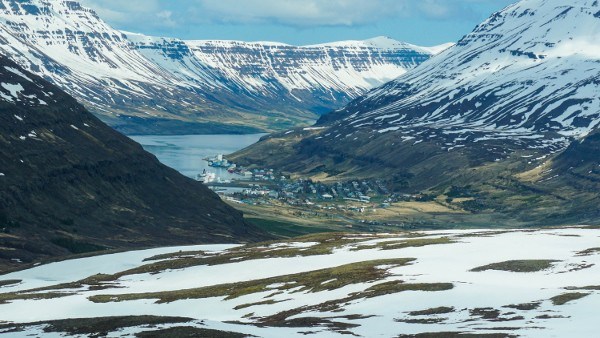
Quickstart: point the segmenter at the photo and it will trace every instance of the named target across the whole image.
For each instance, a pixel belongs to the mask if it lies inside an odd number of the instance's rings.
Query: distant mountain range
[[[264,238],[264,233],[245,223],[241,213],[223,203],[218,196],[203,185],[163,165],[152,155],[144,151],[141,146],[105,125],[59,88],[26,71],[7,58],[0,56],[0,273],[10,266],[22,266],[26,263],[69,253],[82,253],[107,249],[139,248],[164,245],[225,242],[239,242]]]
[[[124,133],[177,133],[244,132],[281,130],[316,120],[320,114],[341,106],[362,94],[399,76],[443,50],[447,45],[430,48],[419,47],[382,37],[364,41],[349,41],[301,47],[269,42],[207,41],[186,41],[169,38],[159,38],[118,31],[110,27],[93,11],[74,1],[20,0],[0,0],[0,52],[13,59],[24,68],[54,83],[75,97],[100,118]]]
[[[252,163],[331,180],[378,176],[392,181],[398,189],[414,192],[426,192],[444,199],[450,191],[469,191],[459,205],[472,211],[506,211],[515,218],[583,221],[600,221],[599,203],[598,184],[600,177],[600,149],[597,143],[600,115],[600,2],[591,0],[578,0],[567,3],[559,0],[523,0],[494,14],[454,46],[395,80],[355,100],[344,108],[323,116],[315,128],[299,129],[266,138],[260,143],[235,155],[233,159],[246,164]]]

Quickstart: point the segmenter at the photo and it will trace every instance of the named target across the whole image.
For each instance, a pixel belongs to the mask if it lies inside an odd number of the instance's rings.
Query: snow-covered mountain
[[[316,118],[318,114],[340,106],[370,89],[393,79],[426,60],[446,46],[427,48],[410,45],[382,37],[364,41],[350,41],[321,45],[300,47],[268,42],[251,43],[232,41],[186,41],[169,38],[159,38],[118,31],[106,24],[95,12],[80,5],[76,1],[20,0],[0,0],[0,52],[14,59],[25,68],[59,85],[113,125],[131,121],[131,116],[148,120],[177,120],[190,123],[219,121],[243,124],[238,120],[252,116],[253,127],[268,129],[309,121]]]
[[[330,137],[340,134],[348,135],[354,130],[369,128],[377,134],[395,133],[407,136],[405,142],[417,143],[432,138],[432,133],[444,140],[448,149],[478,142],[509,139],[527,146],[553,149],[562,148],[574,138],[584,136],[600,124],[600,12],[600,2],[592,0],[578,0],[567,2],[559,0],[522,0],[493,15],[455,45],[413,71],[353,102],[342,110],[323,119],[322,123],[334,123]]]
[[[234,41],[187,41],[196,57],[249,92],[262,92],[266,95],[275,96],[282,92],[313,94],[317,92],[325,96],[338,93],[355,98],[366,90],[390,81],[429,58],[434,52],[429,49],[395,41],[384,36],[364,41],[346,41],[327,44],[300,47],[268,42],[247,43]]]
[[[430,195],[441,201],[451,200],[452,186],[459,186],[472,201],[456,203],[452,206],[474,212],[497,213],[520,222],[542,219],[553,222],[587,222],[598,218],[597,203],[600,196],[594,188],[598,181],[598,136],[600,117],[600,1],[576,0],[566,3],[561,0],[522,0],[493,15],[455,45],[406,74],[352,102],[343,109],[324,115],[315,127],[299,128],[267,137],[255,145],[230,156],[237,164],[273,168],[322,180],[345,180],[367,177],[387,180],[398,192]]]

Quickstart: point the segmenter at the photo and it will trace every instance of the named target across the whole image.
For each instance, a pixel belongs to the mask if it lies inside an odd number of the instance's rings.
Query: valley
[[[453,46],[415,69],[353,101],[345,107],[324,115],[312,128],[296,128],[269,135],[256,144],[231,155],[231,160],[242,165],[273,168],[286,175],[324,182],[382,179],[389,181],[391,190],[396,193],[429,196],[433,200],[444,201],[475,216],[493,219],[495,224],[533,225],[540,224],[598,224],[599,217],[597,188],[600,160],[597,139],[599,116],[597,89],[597,55],[587,54],[585,45],[563,46],[566,41],[597,35],[599,23],[595,14],[600,8],[596,1],[580,1],[568,6],[559,1],[531,1],[518,2],[491,16]],[[460,192],[460,196],[447,196],[453,189]],[[584,148],[588,156],[580,153]]]
[[[360,95],[401,75],[449,46],[421,47],[383,37],[357,41],[343,41],[317,45],[296,46],[275,42],[252,42],[209,40],[201,41],[149,36],[114,29],[92,10],[74,1],[16,0],[2,0],[0,4],[0,51],[25,69],[48,80],[79,100],[89,110],[115,129],[129,135],[246,134],[276,131],[300,125],[311,125],[322,114],[341,106]]]
[[[264,135],[201,135],[197,136],[134,136],[147,150],[157,156],[161,162],[174,168],[186,176],[196,179],[203,170],[215,174],[216,180],[205,184],[220,195],[224,202],[243,212],[246,220],[273,235],[287,237],[323,231],[341,231],[364,232],[393,231],[415,229],[432,229],[498,227],[508,227],[534,225],[534,221],[518,223],[513,219],[502,217],[502,213],[482,213],[464,206],[476,199],[472,192],[453,187],[446,193],[439,196],[424,192],[412,194],[395,190],[393,180],[359,179],[348,181],[320,181],[318,177],[290,177],[276,171],[271,176],[263,176],[269,169],[250,169],[254,176],[245,177],[239,174],[228,173],[226,169],[210,167],[204,159],[228,151],[235,151],[251,140],[257,140]],[[219,180],[231,180],[231,183],[218,183]],[[242,171],[247,171],[244,167],[240,167]]]
[[[316,185],[329,187],[314,194],[305,194],[297,204],[293,198],[283,198],[284,204],[301,205],[308,211],[323,213],[337,213],[328,209],[332,206],[339,210],[339,205],[348,203],[343,197],[331,199],[322,197],[334,194],[330,189],[340,184],[347,185],[353,182],[384,182],[387,193],[383,194],[375,187],[359,190],[370,199],[354,203],[355,210],[364,207],[367,213],[352,213],[354,225],[363,221],[384,224],[422,228],[469,227],[503,227],[576,224],[598,224],[598,177],[600,165],[596,156],[592,155],[586,160],[571,162],[574,166],[565,166],[562,161],[570,157],[573,147],[546,156],[535,150],[511,153],[505,160],[489,160],[485,162],[479,157],[479,163],[447,153],[417,154],[424,148],[399,147],[390,152],[388,147],[374,146],[385,151],[394,164],[360,159],[355,162],[356,148],[342,149],[340,144],[324,153],[347,158],[339,160],[328,155],[321,157],[318,152],[309,152],[309,157],[277,158],[280,162],[264,160],[275,154],[293,153],[295,149],[302,147],[293,136],[275,136],[275,143],[268,139],[231,156],[232,160],[242,164],[260,163],[257,167],[268,166],[278,168],[281,175],[312,181]],[[583,142],[587,154],[597,154],[600,150],[591,139]],[[400,212],[386,212],[386,210],[405,209]],[[261,205],[254,207],[260,214]],[[376,149],[369,154],[378,154]]]
[[[376,0],[350,2],[295,1],[254,3],[155,1],[146,4],[85,1],[97,11],[70,0],[0,0],[0,335],[10,337],[359,337],[436,338],[591,337],[596,335],[600,263],[600,31],[600,1],[590,0],[519,0],[488,16],[486,2],[457,0],[452,10],[443,3],[385,2],[390,19]],[[427,48],[381,36],[364,40],[365,35],[409,23],[425,42],[429,35],[441,42],[443,23],[465,20],[478,13],[488,17],[456,42]],[[339,37],[357,34],[361,39],[315,44],[190,38],[183,30],[206,26],[225,36],[253,36],[260,27],[275,37],[294,31],[297,37],[324,31]],[[179,38],[157,37],[157,32],[179,33]],[[129,32],[139,26],[151,34]],[[157,22],[139,22],[150,15]],[[335,20],[352,12],[345,22]]]

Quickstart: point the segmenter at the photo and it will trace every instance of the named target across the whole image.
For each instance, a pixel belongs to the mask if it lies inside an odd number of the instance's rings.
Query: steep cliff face
[[[320,95],[321,104],[327,104],[333,95],[340,95],[347,99],[354,98],[368,90],[392,80],[430,58],[432,54],[431,50],[395,41],[384,37],[363,41],[348,41],[329,44],[299,47],[276,43],[249,43],[233,41],[191,41],[187,42],[196,57],[204,63],[217,70],[223,77],[233,82],[250,93],[260,93],[264,96],[273,98],[291,94],[303,95],[308,98],[312,94]],[[296,101],[303,102],[296,97]]]
[[[59,88],[26,71],[5,57],[0,57],[0,267],[52,256],[90,251],[188,243],[245,241],[260,238],[262,234],[244,222],[240,213],[221,202],[218,196],[199,183],[185,177],[158,162],[154,156],[146,152],[137,144],[104,124]]]
[[[229,41],[184,41],[176,39],[151,37],[117,31],[101,20],[96,13],[73,1],[21,0],[0,0],[0,50],[26,69],[43,77],[67,91],[104,120],[124,132],[160,132],[163,127],[174,132],[243,132],[280,129],[317,120],[319,114],[341,106],[359,95],[400,75],[439,52],[439,48],[428,49],[401,43],[385,38],[363,41],[353,41],[317,46],[298,47],[275,43],[249,43]]]

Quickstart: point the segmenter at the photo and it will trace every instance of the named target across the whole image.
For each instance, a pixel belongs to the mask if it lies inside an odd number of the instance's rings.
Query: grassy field
[[[279,238],[289,238],[313,233],[346,231],[347,232],[390,232],[419,229],[495,228],[520,227],[522,223],[516,222],[496,213],[476,213],[463,210],[458,204],[466,199],[458,199],[454,204],[448,203],[439,198],[433,201],[411,201],[394,203],[388,207],[384,208],[375,203],[365,205],[358,202],[339,201],[325,202],[324,206],[331,206],[340,205],[357,207],[366,206],[364,212],[334,209],[319,209],[313,206],[295,206],[284,204],[274,200],[269,204],[251,205],[227,202],[232,206],[243,212],[247,221],[265,231]]]
[[[248,222],[277,237],[284,238],[289,238],[316,233],[346,231],[353,231],[347,226],[352,223],[336,215],[332,214],[328,216],[316,214],[314,210],[298,207],[280,204],[270,205],[254,205],[234,203],[224,200],[229,204],[235,208],[243,212],[245,218]]]
[[[302,225],[300,222],[294,223],[256,217],[246,217],[246,220],[260,229],[278,237],[285,238],[289,238],[301,236],[314,233],[333,232],[335,231],[335,229],[317,226]]]

